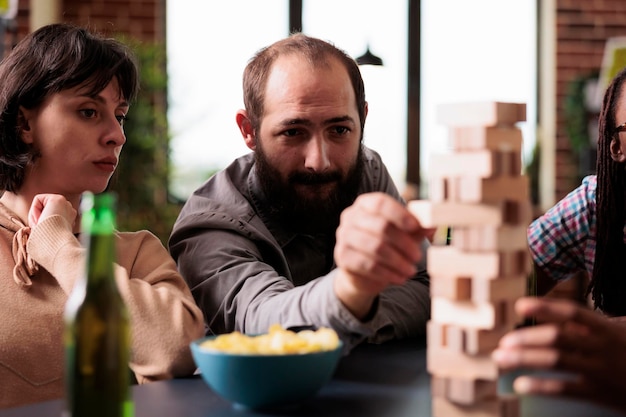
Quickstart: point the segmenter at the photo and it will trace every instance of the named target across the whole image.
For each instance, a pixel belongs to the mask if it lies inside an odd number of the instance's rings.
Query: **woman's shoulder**
[[[159,238],[149,230],[141,230],[137,231],[116,231],[116,245],[118,252],[128,255],[147,249],[155,251],[163,251],[167,252],[167,250]]]

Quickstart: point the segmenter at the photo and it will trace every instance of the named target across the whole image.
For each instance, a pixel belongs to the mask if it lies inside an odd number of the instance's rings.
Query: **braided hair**
[[[626,168],[624,164],[614,161],[611,156],[611,143],[613,139],[620,141],[618,135],[615,130],[618,124],[626,121],[615,121],[616,113],[619,102],[626,97],[623,91],[623,85],[626,78],[626,68],[614,78],[605,93],[599,118],[599,131],[597,161],[596,215],[597,223],[595,260],[591,279],[587,291],[588,296],[591,292],[595,307],[610,315],[619,316],[626,316],[626,246],[624,242],[624,228],[626,221]],[[626,106],[626,101],[622,105]]]

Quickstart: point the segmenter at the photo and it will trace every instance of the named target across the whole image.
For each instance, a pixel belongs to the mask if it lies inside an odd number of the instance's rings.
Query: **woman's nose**
[[[104,145],[122,146],[126,142],[126,138],[123,127],[119,120],[117,116],[113,116],[111,119],[107,120],[106,125],[106,131],[103,137]]]

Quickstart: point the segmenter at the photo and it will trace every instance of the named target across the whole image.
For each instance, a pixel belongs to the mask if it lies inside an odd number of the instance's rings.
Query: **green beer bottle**
[[[111,193],[98,194],[84,193],[81,202],[81,238],[87,252],[85,272],[77,281],[67,303],[65,313],[66,379],[66,417],[132,417],[134,413],[130,383],[129,359],[130,351],[130,329],[128,312],[116,286],[114,275],[115,247],[115,219],[116,195]]]

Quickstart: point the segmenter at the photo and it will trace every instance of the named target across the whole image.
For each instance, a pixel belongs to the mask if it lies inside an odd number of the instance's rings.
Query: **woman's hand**
[[[28,221],[31,228],[35,226],[44,219],[53,215],[60,215],[71,225],[73,229],[76,227],[76,220],[78,213],[76,209],[72,205],[64,196],[56,194],[39,194],[34,197],[28,215]]]
[[[605,316],[570,301],[540,298],[521,298],[515,305],[517,313],[524,317],[534,317],[541,324],[512,331],[502,338],[498,347],[493,353],[493,358],[503,371],[521,368],[544,370],[564,371],[571,374],[572,378],[545,377],[530,375],[520,376],[514,382],[514,390],[521,394],[557,395],[587,400],[626,412],[626,329],[623,325],[608,320]]]

